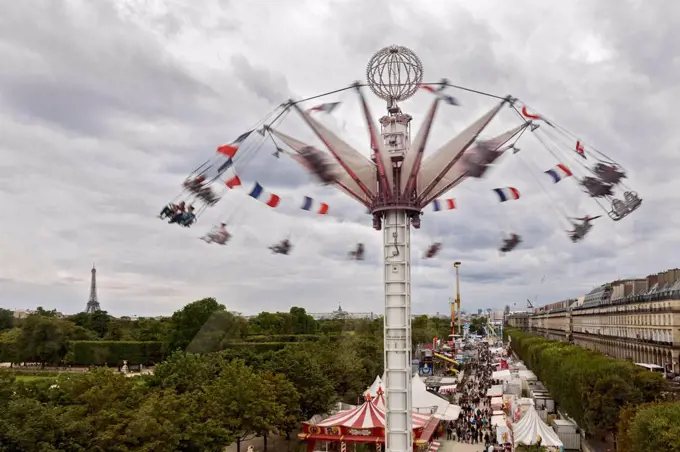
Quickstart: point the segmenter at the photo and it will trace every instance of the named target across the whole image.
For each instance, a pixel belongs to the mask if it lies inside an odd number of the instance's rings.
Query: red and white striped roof
[[[384,395],[384,390],[383,392],[382,387],[378,387],[376,394],[376,396],[372,401],[372,403],[382,411],[386,411],[386,403]]]
[[[340,412],[320,422],[316,425],[320,427],[342,427],[359,429],[380,428],[384,428],[385,424],[385,413],[374,405],[367,396],[367,400],[360,406],[354,409]]]
[[[432,417],[434,415],[432,414],[426,414],[414,412],[412,414],[412,424],[414,429],[424,427]]]
[[[385,411],[377,406],[368,396],[362,405],[350,410],[340,412],[316,424],[316,426],[323,427],[342,427],[359,429],[380,428],[385,428]],[[412,424],[414,429],[423,428],[428,422],[433,415],[414,412],[412,414]],[[384,406],[384,393],[382,396]]]

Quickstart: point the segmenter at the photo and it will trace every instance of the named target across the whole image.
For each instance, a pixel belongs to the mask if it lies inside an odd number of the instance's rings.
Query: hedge
[[[280,342],[315,342],[326,338],[332,341],[338,340],[341,336],[337,334],[330,335],[316,334],[302,334],[298,335],[258,335],[248,336],[242,340],[248,342],[255,342],[260,343],[265,342],[269,343]]]
[[[503,334],[512,338],[511,345],[512,349],[538,377],[546,386],[557,404],[573,418],[590,435],[604,435],[616,432],[621,410],[624,406],[657,401],[666,387],[666,382],[662,375],[642,370],[627,361],[619,360],[564,342],[551,340],[506,327]]]
[[[224,345],[225,349],[237,350],[241,350],[248,349],[257,354],[265,353],[269,351],[277,351],[281,350],[287,346],[293,344],[290,342],[229,342]]]
[[[167,353],[167,344],[162,342],[105,341],[73,341],[69,343],[69,352],[66,357],[66,361],[71,364],[80,365],[103,365],[116,366],[121,364],[125,360],[131,365],[150,365],[163,361]]]

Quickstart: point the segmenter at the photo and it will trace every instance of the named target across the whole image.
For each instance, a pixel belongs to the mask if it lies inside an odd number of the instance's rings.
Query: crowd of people
[[[447,427],[447,439],[473,444],[484,444],[485,452],[509,451],[513,449],[510,443],[498,444],[497,438],[496,427],[490,424],[493,413],[487,391],[492,385],[493,360],[487,343],[483,342],[477,345],[476,354],[465,366],[464,372],[457,390],[457,403],[461,408],[461,412],[457,421],[451,421]]]

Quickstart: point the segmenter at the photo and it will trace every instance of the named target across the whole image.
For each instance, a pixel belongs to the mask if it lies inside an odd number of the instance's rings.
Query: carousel
[[[316,450],[338,450],[342,452],[346,452],[349,443],[353,445],[353,449],[357,449],[357,444],[374,444],[376,452],[381,452],[384,446],[386,422],[384,390],[378,388],[376,398],[366,393],[364,403],[352,409],[339,412],[321,421],[315,423],[307,422],[303,423],[303,431],[297,437],[307,442],[307,451],[312,452]],[[413,439],[413,451],[423,452],[431,449],[433,436],[440,421],[434,414],[428,414],[412,412]],[[317,447],[317,442],[321,442],[320,447]]]

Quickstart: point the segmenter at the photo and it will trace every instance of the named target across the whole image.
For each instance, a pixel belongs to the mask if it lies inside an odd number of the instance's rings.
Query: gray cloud
[[[236,311],[285,310],[296,304],[315,312],[336,309],[382,312],[382,233],[375,232],[363,208],[332,188],[315,185],[312,177],[289,159],[272,157],[273,143],[255,134],[240,149],[235,166],[245,183],[241,191],[230,192],[190,230],[169,226],[155,217],[161,206],[179,194],[181,181],[194,168],[213,156],[216,146],[234,139],[290,97],[301,98],[337,89],[363,77],[366,63],[376,49],[394,43],[411,47],[422,58],[428,82],[447,77],[451,82],[503,95],[509,92],[612,156],[630,171],[628,182],[645,200],[640,210],[618,224],[602,217],[587,239],[576,245],[567,240],[565,216],[604,213],[569,180],[553,186],[540,173],[557,162],[530,136],[522,138],[520,155],[505,157],[484,181],[468,181],[445,196],[458,200],[458,210],[434,213],[428,206],[421,230],[412,231],[412,272],[414,312],[445,312],[454,286],[453,260],[461,260],[463,302],[467,309],[524,305],[525,298],[545,303],[584,293],[597,284],[620,277],[639,276],[677,266],[678,185],[674,177],[680,165],[674,108],[680,98],[676,83],[678,30],[671,19],[675,2],[642,7],[631,1],[549,4],[532,0],[519,12],[514,6],[448,3],[430,11],[402,2],[313,2],[293,10],[280,3],[212,1],[157,5],[109,0],[92,3],[24,1],[5,6],[0,21],[0,116],[0,203],[12,220],[0,222],[0,306],[14,308],[43,306],[73,313],[85,307],[90,265],[97,262],[101,305],[114,314],[158,315],[170,313],[188,301],[212,295]],[[463,106],[440,109],[427,151],[432,151],[493,105],[495,100],[451,89]],[[342,92],[317,101],[343,101],[340,111],[318,118],[362,152],[368,153],[368,141],[355,93]],[[218,221],[226,221],[235,236],[228,247],[208,246],[197,238]],[[324,148],[294,112],[281,121],[280,130]],[[283,198],[276,211],[246,196],[254,180]],[[416,131],[432,97],[420,92],[403,106],[413,117]],[[524,195],[520,201],[499,205],[490,189],[515,185]],[[327,218],[298,209],[304,195],[332,206]],[[516,251],[501,257],[497,249],[508,232],[519,232],[525,240]],[[288,236],[296,244],[290,256],[273,256],[266,247]],[[489,129],[489,135],[517,124],[516,116],[506,111]],[[359,242],[366,244],[366,261],[348,261],[347,254]],[[441,254],[428,261],[421,257],[433,240],[445,243]],[[374,116],[384,113],[384,104],[368,95]]]

